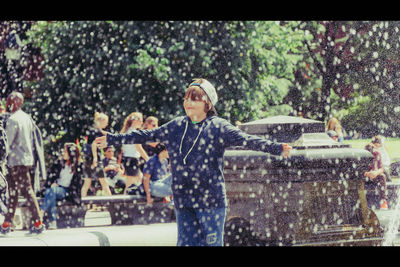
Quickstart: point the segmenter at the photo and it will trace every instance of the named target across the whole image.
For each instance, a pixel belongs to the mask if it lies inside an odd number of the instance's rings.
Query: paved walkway
[[[176,246],[177,231],[176,227],[176,223],[164,223],[144,225],[112,226],[108,211],[98,212],[92,212],[88,211],[85,217],[85,227],[51,230],[47,230],[42,234],[34,236],[28,236],[28,230],[21,230],[22,225],[17,225],[17,229],[6,236],[0,236],[0,246]],[[4,219],[0,217],[0,222]]]
[[[85,227],[53,230],[48,230],[43,234],[36,236],[26,236],[29,231],[21,230],[21,225],[17,226],[17,230],[12,232],[7,237],[0,237],[0,246],[175,246],[177,235],[176,223],[164,223],[144,225],[115,226],[111,225],[111,220],[108,211],[93,212],[89,211],[85,217]],[[394,215],[395,210],[374,210],[383,228],[387,228]],[[398,232],[395,237],[393,246],[400,246],[400,233]]]
[[[46,230],[43,234],[32,236],[26,236],[29,231],[21,230],[17,230],[4,237],[0,237],[0,246],[176,246],[177,236],[176,223],[162,223],[158,224],[123,226],[102,226],[75,228],[51,230]]]

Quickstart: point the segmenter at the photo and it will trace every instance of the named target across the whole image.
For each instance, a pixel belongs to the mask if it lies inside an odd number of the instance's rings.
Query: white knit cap
[[[192,86],[198,86],[203,89],[204,92],[206,93],[214,107],[218,100],[218,98],[215,87],[208,81],[204,79],[201,80],[203,80],[201,84],[199,83],[194,82],[189,85],[189,87]]]

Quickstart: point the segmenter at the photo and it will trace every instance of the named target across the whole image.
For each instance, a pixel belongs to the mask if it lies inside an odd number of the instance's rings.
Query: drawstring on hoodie
[[[204,123],[203,123],[197,136],[192,146],[189,150],[186,155],[183,159],[183,162],[185,166],[186,164],[186,159],[194,147],[203,129],[204,125]],[[180,152],[181,155],[182,153],[182,147],[183,141],[187,131],[188,125],[188,121],[186,121],[186,125],[185,128],[181,141],[179,150]]]

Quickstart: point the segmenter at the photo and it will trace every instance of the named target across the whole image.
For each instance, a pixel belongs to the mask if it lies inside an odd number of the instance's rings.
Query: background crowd
[[[13,91],[7,98],[6,108],[2,108],[1,124],[4,134],[1,145],[4,145],[1,182],[1,212],[6,216],[0,228],[1,233],[6,234],[10,231],[17,206],[19,197],[27,199],[27,206],[32,217],[31,234],[42,233],[44,226],[42,222],[44,215],[48,214],[50,223],[49,229],[56,228],[56,201],[65,200],[78,204],[83,196],[101,194],[107,195],[118,194],[139,194],[146,198],[148,203],[153,203],[153,195],[150,190],[155,191],[155,197],[164,198],[164,202],[170,202],[172,193],[171,189],[171,180],[168,159],[168,154],[164,145],[159,143],[151,143],[143,145],[125,145],[121,147],[119,155],[115,155],[115,148],[111,146],[101,149],[97,148],[94,142],[95,137],[103,136],[101,130],[107,127],[109,118],[106,114],[97,112],[94,116],[94,123],[87,137],[87,142],[81,149],[76,143],[68,142],[64,143],[61,153],[61,157],[57,160],[46,170],[44,161],[43,144],[40,132],[30,115],[24,112],[21,108],[24,102],[23,94]],[[158,118],[149,115],[143,122],[143,114],[139,112],[133,112],[126,117],[120,133],[124,133],[140,129],[150,129],[158,127]],[[39,206],[37,196],[43,197],[43,203]],[[46,181],[42,185],[40,181]]]

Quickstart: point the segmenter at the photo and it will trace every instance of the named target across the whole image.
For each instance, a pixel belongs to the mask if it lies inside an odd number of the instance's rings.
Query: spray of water
[[[391,217],[387,230],[386,230],[384,235],[384,239],[382,243],[382,246],[394,246],[393,242],[398,231],[400,223],[400,198],[397,198],[393,215]],[[399,196],[400,192],[400,187],[396,192],[396,196]]]

